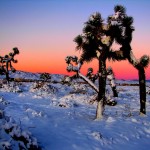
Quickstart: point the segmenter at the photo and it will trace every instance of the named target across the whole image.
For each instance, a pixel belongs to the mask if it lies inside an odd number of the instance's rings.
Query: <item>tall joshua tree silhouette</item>
[[[12,65],[12,61],[13,63],[17,63],[17,60],[14,59],[14,56],[20,53],[19,52],[19,51],[17,47],[16,47],[12,49],[14,51],[12,52],[11,52],[7,55],[3,56],[5,57],[1,56],[0,57],[0,74],[5,74],[6,76],[6,80],[9,81],[10,80],[9,73],[9,69],[13,72],[17,71],[16,70]]]
[[[108,55],[108,59],[111,59],[119,61],[124,60],[128,60],[132,65],[134,67],[138,70],[139,79],[140,103],[140,113],[142,114],[146,114],[146,94],[145,75],[145,68],[148,67],[149,63],[149,56],[147,55],[143,55],[139,60],[137,59],[136,58],[133,53],[130,44],[132,40],[132,33],[134,30],[133,25],[132,27],[133,22],[133,18],[131,16],[127,16],[126,14],[126,10],[123,6],[119,5],[115,6],[114,9],[115,15],[109,16],[107,21],[108,21],[109,30],[106,30],[105,34],[111,37],[114,42],[114,40],[121,45],[121,47],[118,51],[114,51],[110,50]]]
[[[104,23],[100,13],[98,12],[95,13],[90,16],[83,29],[83,33],[77,36],[74,40],[77,44],[76,49],[82,51],[82,53],[80,58],[78,61],[77,57],[67,57],[66,61],[68,64],[68,68],[66,68],[70,71],[74,71],[78,73],[78,75],[84,78],[82,74],[80,73],[80,69],[83,64],[83,62],[89,62],[93,60],[94,58],[98,59],[98,63],[99,68],[98,72],[99,82],[99,88],[95,87],[95,85],[89,82],[92,87],[98,92],[98,101],[96,115],[96,119],[98,119],[102,118],[104,109],[105,94],[106,86],[106,74],[107,76],[106,67],[106,60],[115,60],[119,61],[128,59],[127,60],[137,69],[138,69],[139,74],[140,94],[140,103],[141,105],[140,110],[141,114],[146,114],[146,109],[145,107],[146,103],[146,99],[145,76],[145,72],[144,68],[148,66],[149,62],[149,56],[146,55],[142,56],[140,60],[137,60],[133,54],[130,44],[132,40],[132,33],[134,29],[132,25],[133,21],[132,17],[127,16],[126,11],[124,7],[120,5],[115,5],[114,10],[115,14],[108,17],[107,22],[107,24]],[[121,48],[117,51],[110,50],[112,45],[114,41],[121,45]],[[71,62],[71,60],[77,63],[79,65],[76,67],[74,67]]]

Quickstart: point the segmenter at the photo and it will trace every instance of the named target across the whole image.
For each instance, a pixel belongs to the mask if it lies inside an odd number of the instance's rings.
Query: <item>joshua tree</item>
[[[113,71],[111,67],[109,66],[106,70],[107,79],[110,83],[111,89],[112,87],[113,95],[114,97],[118,97],[118,93],[116,89],[115,79]],[[98,75],[99,73],[98,72],[95,74],[93,74],[93,68],[88,68],[88,73],[87,71],[86,77],[94,83],[95,83],[95,82],[98,78],[99,76]],[[105,104],[113,106],[117,104],[117,102],[113,100],[113,101],[109,99],[106,98],[106,100]]]
[[[108,17],[108,23],[109,29],[105,32],[108,37],[109,35],[112,39],[114,42],[114,40],[122,46],[118,51],[114,51],[110,50],[108,55],[108,59],[111,59],[119,61],[128,59],[127,60],[138,70],[139,77],[140,99],[140,113],[142,114],[146,114],[146,93],[145,76],[145,72],[144,68],[148,67],[149,63],[149,56],[145,55],[140,58],[140,60],[137,60],[134,55],[131,48],[130,44],[132,40],[132,33],[134,30],[133,25],[132,27],[133,22],[133,18],[129,16],[126,15],[126,10],[123,6],[119,5],[118,5],[114,7],[114,10],[115,14],[111,16]]]
[[[118,97],[118,93],[116,89],[115,79],[113,71],[111,67],[110,66],[106,69],[107,77],[108,81],[110,81],[110,85],[112,89],[114,97]],[[86,77],[92,81],[94,84],[95,82],[98,78],[99,76],[98,75],[99,73],[98,72],[95,74],[93,74],[93,68],[88,68],[88,70],[86,76]]]
[[[6,80],[9,81],[10,80],[9,75],[9,67],[11,71],[14,72],[16,71],[14,67],[12,66],[12,62],[15,63],[17,63],[17,60],[14,59],[14,56],[17,54],[19,54],[19,51],[17,47],[16,47],[12,49],[14,51],[12,52],[11,52],[7,55],[3,56],[5,57],[0,56],[0,74],[5,74],[6,76]]]
[[[94,83],[96,82],[94,81],[98,78],[98,74],[93,74],[93,68],[88,68],[88,73],[87,71],[86,77],[92,81]]]
[[[109,80],[111,88],[112,88],[113,94],[114,97],[118,97],[118,93],[116,89],[116,86],[114,73],[111,67],[110,66],[106,69],[107,77],[108,81]]]
[[[139,72],[140,94],[140,99],[141,105],[140,112],[144,114],[146,114],[145,104],[146,100],[145,76],[145,74],[144,67],[148,66],[149,60],[149,56],[145,55],[138,61],[134,56],[132,52],[130,44],[132,40],[132,33],[134,29],[132,25],[133,21],[133,18],[126,15],[126,11],[124,7],[119,5],[118,5],[114,7],[115,14],[113,15],[108,17],[108,23],[104,24],[100,13],[97,12],[91,15],[89,19],[85,24],[84,28],[83,29],[83,34],[77,36],[74,40],[77,44],[76,49],[82,51],[81,57],[78,61],[77,57],[67,57],[66,61],[68,64],[68,68],[66,68],[70,71],[74,71],[78,73],[78,75],[84,78],[82,74],[80,73],[80,69],[83,64],[83,62],[89,62],[95,58],[99,59],[98,60],[98,64],[99,68],[98,72],[99,82],[99,88],[97,88],[94,84],[89,82],[92,87],[98,92],[98,102],[97,109],[96,118],[99,119],[101,118],[103,114],[105,97],[106,81],[107,74],[106,67],[106,60],[109,59],[115,60],[119,61],[127,59]],[[116,51],[111,50],[112,42],[116,42],[120,44],[121,46],[120,50]],[[74,67],[71,62],[71,61],[75,62],[79,65],[76,67]]]
[[[48,73],[43,73],[40,75],[40,79],[45,82],[46,82],[51,79],[51,75]]]

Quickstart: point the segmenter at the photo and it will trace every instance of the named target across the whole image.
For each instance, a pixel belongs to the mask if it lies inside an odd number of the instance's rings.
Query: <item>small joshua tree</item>
[[[116,89],[115,78],[112,68],[109,66],[106,70],[107,75],[107,79],[110,83],[111,89],[112,87],[113,95],[114,97],[118,97],[118,93]],[[96,82],[94,81],[98,79],[98,72],[95,74],[93,74],[93,68],[88,68],[88,73],[87,71],[86,77],[94,83]],[[113,106],[117,104],[117,102],[115,101],[109,101],[111,100],[106,98],[105,104]]]
[[[51,75],[48,73],[42,73],[40,76],[40,81],[36,81],[36,83],[34,85],[34,89],[35,89],[38,88],[36,89],[41,88],[45,85],[47,84],[45,83],[51,80]]]
[[[87,71],[86,77],[92,81],[94,83],[96,82],[94,81],[98,78],[98,74],[93,74],[93,68],[88,68],[88,73]]]
[[[76,49],[82,51],[81,57],[78,61],[77,57],[67,57],[66,59],[66,63],[68,63],[67,71],[73,71],[77,72],[78,75],[87,81],[87,79],[80,73],[80,69],[83,64],[83,62],[89,62],[95,58],[97,58],[99,63],[98,68],[99,88],[98,88],[92,83],[88,81],[91,86],[98,92],[98,101],[96,117],[98,119],[102,118],[104,109],[105,94],[106,84],[107,71],[106,70],[106,60],[118,60],[116,61],[126,60],[126,59],[137,69],[139,73],[140,95],[140,102],[141,106],[140,111],[142,114],[146,114],[146,109],[145,107],[146,103],[146,99],[145,76],[145,72],[144,68],[148,66],[149,62],[149,56],[145,55],[141,57],[140,61],[136,59],[134,55],[133,54],[130,44],[132,40],[132,33],[134,29],[132,25],[133,21],[132,17],[126,15],[126,11],[124,7],[120,5],[118,5],[114,7],[115,14],[113,15],[108,17],[107,24],[104,24],[100,13],[97,12],[91,15],[89,19],[85,24],[82,34],[77,36],[74,40],[77,44]],[[111,47],[114,41],[120,44],[121,46],[120,50],[116,51],[111,50]],[[76,62],[78,66],[74,67],[71,62],[71,61]]]
[[[46,82],[51,79],[51,75],[48,73],[43,73],[40,75],[40,79],[45,82]]]
[[[12,65],[12,61],[13,63],[17,63],[17,60],[14,59],[14,56],[20,53],[19,52],[19,51],[17,47],[16,47],[12,49],[13,51],[14,52],[10,52],[9,55],[5,55],[4,57],[0,56],[0,74],[5,74],[6,76],[6,80],[9,81],[10,80],[9,73],[9,69],[13,72],[17,71],[16,70]]]
[[[114,97],[118,97],[118,93],[116,89],[115,78],[114,73],[111,67],[110,66],[106,69],[107,77],[107,78],[110,83],[111,89],[112,87],[113,95]]]
[[[107,78],[110,83],[110,85],[112,89],[114,97],[118,97],[118,93],[116,89],[115,78],[112,68],[109,66],[106,70]],[[92,81],[94,83],[96,82],[94,81],[98,79],[98,72],[95,74],[93,74],[93,68],[88,68],[88,70],[86,76],[86,77]]]

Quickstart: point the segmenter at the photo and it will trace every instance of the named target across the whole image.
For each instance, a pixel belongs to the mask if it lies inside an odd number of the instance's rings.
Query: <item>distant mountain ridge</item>
[[[17,71],[14,73],[10,71],[10,78],[18,78],[25,79],[36,80],[40,80],[40,75],[43,73],[36,73],[21,71]],[[62,77],[63,79],[65,75],[59,74],[53,74],[49,73],[51,76],[51,80],[54,81],[58,81],[58,82],[62,80]],[[5,75],[0,75],[0,79],[1,79],[5,78]]]
[[[25,79],[38,80],[40,79],[40,75],[43,73],[35,73],[23,71],[18,70],[20,71],[15,71],[17,72],[13,73],[10,71],[10,77],[13,78],[20,78]],[[49,73],[51,76],[52,81],[56,81],[60,82],[64,77],[66,75],[60,74],[53,74]],[[136,84],[134,83],[138,84],[138,80],[136,79],[131,80],[130,78],[130,80],[120,79],[116,79],[116,82],[119,83],[131,83]],[[1,80],[3,78],[5,78],[5,75],[0,75]],[[149,85],[150,81],[150,80],[146,80],[146,81]]]

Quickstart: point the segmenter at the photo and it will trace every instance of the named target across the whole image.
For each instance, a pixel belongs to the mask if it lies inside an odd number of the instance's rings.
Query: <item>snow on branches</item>
[[[7,117],[6,120],[5,125],[4,123],[3,128],[7,134],[9,134],[13,140],[18,141],[19,148],[22,149],[26,149],[30,150],[35,149],[33,150],[38,150],[42,149],[38,146],[37,139],[33,137],[32,137],[31,133],[28,131],[23,131],[20,126],[16,124],[12,117]],[[10,145],[9,146],[10,148]]]
[[[84,75],[80,73],[81,65],[82,67],[83,63],[80,59],[79,61],[77,56],[67,56],[65,59],[66,63],[68,64],[67,69],[68,72],[76,72],[77,74],[76,76],[81,78],[85,81],[98,93],[99,91],[98,87],[94,84],[95,80],[98,79],[99,75],[99,73],[93,74],[93,68],[89,68],[87,73],[85,77]],[[111,67],[108,67],[106,71],[107,71],[107,78],[110,82],[110,86],[112,87],[114,97],[118,97],[118,94],[116,88],[115,79],[113,71]],[[74,62],[76,66],[73,65]]]
[[[79,61],[77,56],[67,56],[65,59],[66,63],[68,64],[67,69],[68,72],[72,72],[71,71],[75,72],[79,72],[82,65],[83,64],[82,61]],[[73,64],[74,63],[78,66],[74,66]],[[73,62],[73,63],[72,64],[72,62]]]
[[[68,72],[76,72],[78,77],[82,78],[85,82],[86,81],[97,93],[99,91],[95,84],[85,76],[82,74],[80,72],[81,67],[83,63],[80,59],[79,61],[77,56],[67,56],[65,59],[66,63],[68,64],[67,69]],[[73,62],[75,62],[76,66],[73,65]]]
[[[0,149],[9,150],[15,149],[14,148],[14,143],[16,143],[18,148],[18,149],[30,150],[41,150],[41,148],[38,143],[36,138],[32,136],[32,135],[28,130],[26,131],[21,128],[21,124],[19,125],[16,123],[14,119],[10,116],[6,116],[4,112],[5,110],[4,111],[5,106],[9,104],[3,97],[0,97],[0,119],[3,119],[1,126],[2,127],[1,132],[6,131],[3,133],[7,134],[10,139],[11,140],[7,141],[0,142]]]

